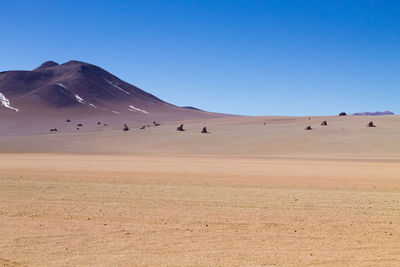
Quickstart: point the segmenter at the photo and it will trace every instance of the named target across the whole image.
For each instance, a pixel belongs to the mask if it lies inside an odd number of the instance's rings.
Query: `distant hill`
[[[200,111],[204,111],[200,109],[192,106],[183,106],[182,108],[194,110]]]
[[[386,111],[380,112],[381,111],[377,111],[375,112],[361,112],[353,113],[353,115],[363,115],[370,116],[387,115],[394,115],[394,113],[390,111]]]

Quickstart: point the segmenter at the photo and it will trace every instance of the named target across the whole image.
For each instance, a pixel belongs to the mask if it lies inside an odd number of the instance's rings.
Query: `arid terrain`
[[[213,113],[190,107],[179,107],[164,101],[94,65],[73,60],[62,64],[49,61],[30,71],[0,71],[0,266],[244,266],[305,266],[309,265],[382,266],[397,266],[400,261],[400,115],[370,116],[332,116],[294,117],[276,116],[250,117]],[[200,133],[205,126],[209,133]]]
[[[273,116],[265,117],[231,117],[190,120],[174,122],[168,121],[158,121],[162,125],[158,127],[152,126],[152,118],[150,114],[146,121],[140,123],[132,119],[126,118],[122,120],[98,118],[87,118],[66,123],[63,119],[53,120],[35,134],[29,132],[29,128],[20,123],[12,128],[19,128],[19,134],[6,134],[0,135],[0,151],[17,153],[51,152],[103,154],[189,155],[194,155],[250,157],[289,157],[312,158],[360,158],[383,159],[400,159],[400,144],[398,140],[400,131],[400,115],[380,116],[360,116],[288,117]],[[184,124],[184,132],[176,131],[177,125]],[[130,131],[122,132],[124,122],[129,126]],[[52,125],[58,129],[58,133],[48,132]],[[208,128],[209,134],[200,134],[204,126]],[[78,132],[76,129],[76,123],[84,123]],[[376,127],[367,127],[368,122],[372,120]],[[328,126],[319,126],[323,120],[327,121]],[[313,130],[309,131],[304,130],[306,126],[312,126]],[[146,129],[140,130],[142,125],[146,125]],[[1,127],[6,131],[8,127]],[[96,124],[101,121],[101,125]],[[107,126],[102,125],[107,122]]]
[[[239,117],[184,121],[185,132],[177,132],[176,127],[182,122],[166,122],[160,126],[138,130],[140,124],[130,123],[131,131],[122,132],[121,125],[111,123],[108,128],[99,127],[86,120],[84,130],[78,133],[64,125],[57,134],[46,131],[38,134],[2,135],[0,141],[0,266],[125,266],[133,265],[156,266],[311,266],[397,266],[400,261],[400,145],[398,139],[400,131],[400,117],[395,115],[377,117],[357,116],[337,117]],[[204,124],[208,127],[210,134],[199,134]],[[374,129],[365,126],[371,119],[377,125]],[[328,126],[319,126],[322,120],[328,120]],[[314,130],[304,131],[306,125],[311,125]]]

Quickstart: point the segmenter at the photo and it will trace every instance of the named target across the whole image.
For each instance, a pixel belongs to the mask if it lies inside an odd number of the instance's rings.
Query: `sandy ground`
[[[226,156],[111,155],[2,153],[0,159],[0,266],[79,266],[83,265],[106,266],[142,265],[147,266],[315,266],[398,266],[400,261],[400,160],[336,159],[290,159]]]
[[[357,116],[301,117],[235,117],[177,122],[162,122],[161,127],[151,127],[142,131],[138,129],[142,124],[127,121],[131,131],[121,132],[121,121],[107,121],[108,126],[97,125],[98,119],[86,119],[80,132],[63,121],[45,121],[36,125],[35,132],[29,132],[29,125],[13,123],[14,130],[8,132],[6,123],[0,130],[0,266],[94,266],[138,265],[151,266],[316,266],[399,266],[400,259],[400,115],[374,117]],[[49,133],[47,127],[41,132],[40,128],[57,122],[58,133]],[[176,126],[183,122],[186,132],[176,132]],[[211,134],[199,134],[202,126],[207,126]],[[377,125],[374,129],[365,126],[371,119]],[[322,120],[328,120],[328,126],[319,126]],[[303,130],[308,125],[313,126],[312,132]]]
[[[252,157],[287,157],[330,158],[363,158],[400,159],[400,114],[391,116],[354,116],[340,117],[336,116],[320,117],[257,117],[238,117],[168,123],[162,123],[161,127],[151,127],[145,130],[138,130],[142,124],[126,121],[132,130],[123,133],[121,122],[109,122],[107,127],[97,126],[97,119],[86,121],[80,131],[76,131],[75,126],[65,124],[58,126],[59,132],[55,133],[50,133],[47,126],[42,134],[29,135],[29,127],[26,128],[26,135],[0,135],[0,152],[22,152],[27,153],[48,152],[57,153],[61,152],[74,153],[110,154],[185,155],[192,155]],[[177,132],[176,128],[180,123],[184,123],[185,132]],[[199,134],[203,126],[208,126],[210,134]],[[367,123],[373,120],[377,127],[373,128],[366,127]],[[319,126],[322,120],[328,120],[328,126]],[[305,131],[304,128],[309,125],[313,127],[313,131]]]

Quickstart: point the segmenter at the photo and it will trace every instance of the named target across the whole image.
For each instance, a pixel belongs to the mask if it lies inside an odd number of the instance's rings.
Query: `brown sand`
[[[220,155],[216,156],[195,156],[83,154],[0,154],[0,266],[28,265],[33,266],[69,266],[84,265],[107,266],[145,265],[150,266],[263,266],[313,266],[317,265],[340,266],[398,266],[400,258],[400,160],[336,159],[282,159]],[[382,150],[376,149],[365,157],[379,156]]]

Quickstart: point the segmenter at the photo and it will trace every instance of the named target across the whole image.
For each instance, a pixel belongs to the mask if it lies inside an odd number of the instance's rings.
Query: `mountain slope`
[[[23,106],[24,102],[32,105],[39,104],[48,107],[59,108],[83,105],[88,105],[93,108],[98,106],[100,108],[109,109],[117,107],[125,111],[129,110],[129,105],[140,104],[168,104],[154,96],[142,90],[119,79],[115,76],[96,66],[82,62],[76,61],[70,61],[61,65],[50,61],[44,63],[39,67],[32,71],[10,71],[0,73],[0,91],[5,98],[12,100],[17,107],[20,102],[19,112],[30,111],[31,106]],[[129,103],[124,110],[121,105],[123,103]]]
[[[171,121],[204,118],[211,118],[227,116],[222,114],[212,113],[194,109],[183,108],[170,104],[143,90],[122,80],[103,69],[94,65],[78,61],[70,61],[60,65],[52,61],[48,61],[31,71],[10,71],[0,72],[0,121],[4,127],[0,131],[6,131],[17,123],[23,121],[26,131],[36,127],[41,129],[47,125],[56,125],[55,122],[71,118],[75,120],[89,120],[93,119],[107,121],[148,123],[154,120]]]

